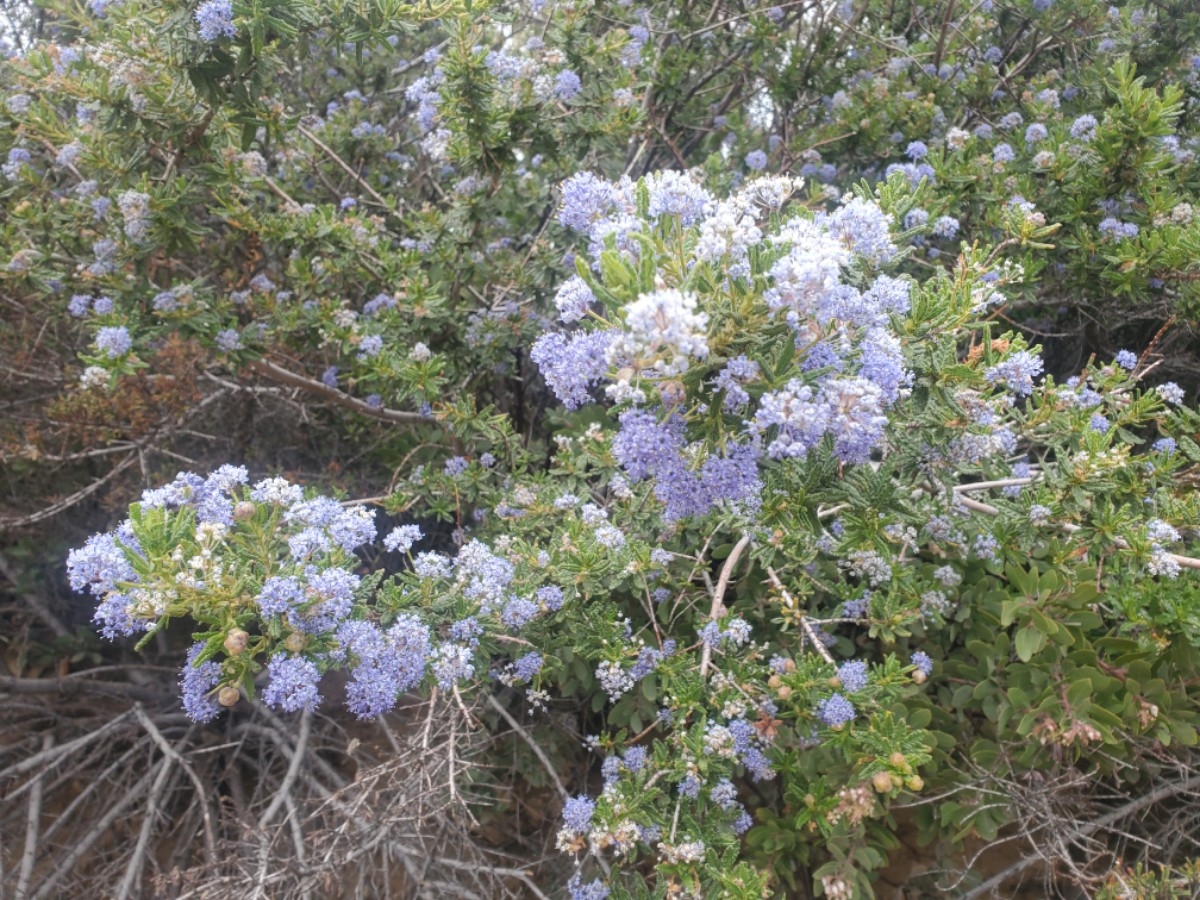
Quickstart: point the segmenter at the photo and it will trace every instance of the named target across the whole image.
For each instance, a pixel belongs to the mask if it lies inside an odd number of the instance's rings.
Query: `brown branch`
[[[301,716],[299,731],[294,752],[284,778],[271,803],[259,819],[257,829],[264,832],[284,802],[298,775],[306,753],[311,724],[312,715],[310,709],[305,708]]]
[[[406,424],[438,424],[437,420],[418,413],[394,410],[383,407],[376,408],[335,388],[331,388],[323,383],[283,368],[265,359],[258,359],[248,363],[246,367],[260,375],[274,381],[292,386],[321,397],[335,404],[355,411],[362,415],[387,421]]]
[[[377,202],[387,211],[395,216],[396,212],[385,198],[381,195],[362,178],[360,174],[343,159],[331,148],[303,126],[297,126],[300,133],[320,148],[335,162],[344,170]]]
[[[164,759],[147,798],[146,808],[138,838],[116,895],[117,900],[126,900],[140,883],[143,865],[156,820],[160,813],[159,804],[163,794],[174,771],[171,764],[179,757],[176,752]]]
[[[44,780],[46,772],[42,771],[34,778],[28,802],[27,822],[24,849],[21,860],[15,894],[16,900],[25,900],[33,873],[37,852],[41,818]],[[47,751],[53,746],[54,738],[53,733],[44,733],[42,741],[43,751]]]
[[[180,765],[197,791],[197,801],[201,806],[205,841],[206,858],[210,867],[216,867],[216,843],[210,808],[207,799],[208,792],[190,763],[167,741],[153,721],[145,712],[139,703],[134,708],[134,713],[148,733],[164,754]]]
[[[91,848],[100,838],[111,834],[110,829],[132,803],[143,796],[144,791],[152,778],[158,775],[158,771],[150,770],[128,790],[124,792],[110,810],[91,827],[86,834],[72,844],[71,850],[60,860],[58,865],[41,884],[32,899],[39,900],[62,894],[55,892],[55,887],[62,878],[74,869],[75,864],[88,853]],[[168,768],[170,760],[163,758],[159,765]]]

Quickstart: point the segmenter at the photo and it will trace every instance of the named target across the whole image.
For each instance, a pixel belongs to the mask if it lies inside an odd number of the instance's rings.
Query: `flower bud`
[[[769,677],[767,684],[772,690],[777,689],[781,686],[782,682],[780,675],[774,674]]]
[[[288,651],[294,653],[300,653],[304,648],[305,642],[305,638],[303,634],[299,632],[293,632],[288,635],[283,644],[284,648]]]
[[[792,688],[786,685],[781,685],[777,691],[777,697],[782,700],[786,700],[792,695]]]
[[[915,792],[922,790],[924,786],[923,779],[918,775],[914,775],[906,780],[905,784],[908,789]]]
[[[872,785],[877,792],[883,794],[891,792],[895,786],[895,782],[891,774],[886,771],[882,771],[875,774],[872,778]]]
[[[221,706],[226,707],[232,707],[237,704],[240,698],[240,692],[235,686],[227,685],[221,688],[218,693],[218,701]]]
[[[250,501],[242,501],[237,503],[234,509],[233,514],[234,520],[243,521],[250,518],[255,514],[256,508],[254,503]]]
[[[894,768],[903,771],[910,768],[907,759],[903,753],[898,751],[891,753],[888,759],[889,764]]]
[[[247,647],[249,635],[245,630],[235,627],[228,632],[223,644],[225,649],[229,655],[235,657],[240,655]]]
[[[927,679],[927,675],[924,671],[917,669],[912,674],[913,682],[919,685],[924,683]]]

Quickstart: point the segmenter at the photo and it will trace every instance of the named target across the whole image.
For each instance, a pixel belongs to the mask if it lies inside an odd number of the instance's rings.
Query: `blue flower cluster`
[[[185,710],[200,722],[212,719],[223,705],[235,704],[249,658],[265,649],[269,657],[263,701],[288,711],[316,708],[321,674],[331,667],[348,668],[347,703],[353,713],[367,719],[391,710],[399,697],[431,676],[446,691],[476,674],[475,651],[485,630],[519,632],[538,618],[561,609],[565,596],[557,585],[543,585],[527,597],[514,591],[515,563],[478,541],[469,541],[454,560],[435,553],[418,554],[412,565],[415,583],[439,581],[438,591],[458,593],[475,612],[455,623],[442,643],[415,613],[398,612],[380,622],[363,600],[355,552],[377,540],[372,513],[362,506],[342,504],[326,496],[306,497],[301,489],[281,478],[267,478],[249,487],[246,468],[224,465],[205,478],[185,471],[167,486],[146,491],[128,521],[112,532],[94,536],[68,557],[71,587],[92,592],[99,602],[94,618],[108,638],[155,629],[165,618],[194,612],[195,605],[219,600],[240,625],[229,624],[193,649],[180,681]],[[139,527],[155,532],[167,527],[180,536],[167,558],[147,558],[140,549]],[[529,684],[541,670],[543,657],[534,651],[512,661],[504,671],[508,684]],[[416,524],[394,528],[382,541],[386,549],[407,554],[423,534]],[[257,541],[286,550],[278,559],[270,549],[247,555],[243,550]],[[262,637],[254,638],[240,627],[253,618],[261,623]],[[647,674],[657,664],[660,654],[644,661]]]
[[[767,255],[769,282],[760,299],[767,313],[785,320],[793,334],[800,367],[809,374],[759,398],[756,410],[747,387],[759,377],[759,362],[743,354],[733,357],[709,383],[727,412],[744,415],[743,438],[725,441],[720,452],[709,452],[688,442],[688,419],[676,408],[684,398],[676,378],[709,358],[707,298],[664,287],[626,304],[611,329],[543,334],[531,354],[555,394],[571,410],[592,400],[591,389],[608,380],[607,397],[632,407],[623,412],[612,450],[627,474],[635,481],[651,478],[667,519],[701,516],[723,501],[754,506],[761,486],[757,471],[767,433],[766,453],[773,458],[804,456],[829,438],[835,453],[845,462],[865,462],[882,439],[887,409],[906,394],[911,381],[892,322],[910,309],[908,282],[880,274],[865,290],[846,282],[852,267],[884,265],[897,254],[888,219],[874,203],[854,197],[831,211],[788,219],[766,240],[758,222],[765,213],[781,209],[795,185],[787,179],[762,178],[751,182],[730,199],[719,201],[686,173],[667,171],[648,176],[642,184],[648,199],[645,217],[639,214],[632,181],[608,182],[586,171],[563,183],[559,222],[588,236],[593,260],[608,246],[633,263],[640,252],[632,234],[650,234],[670,221],[678,227],[684,252],[698,262],[727,265],[729,275],[749,275],[748,251],[757,246]],[[564,322],[579,322],[595,295],[578,275],[561,288],[557,302]],[[952,217],[942,217],[935,226],[940,237],[953,237],[960,227]],[[925,156],[914,144],[909,155]],[[661,407],[648,402],[657,393]],[[710,398],[700,397],[702,412]]]

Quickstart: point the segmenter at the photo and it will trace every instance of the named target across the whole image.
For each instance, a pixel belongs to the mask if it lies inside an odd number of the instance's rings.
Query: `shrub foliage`
[[[738,3],[204,1],[198,5],[94,0],[13,16],[0,123],[0,289],[9,410],[0,428],[14,549],[33,575],[63,561],[109,646],[75,636],[44,608],[51,631],[9,643],[74,663],[151,650],[176,663],[183,711],[205,728],[262,705],[299,718],[343,704],[360,720],[386,716],[412,692],[447,698],[445,710],[484,698],[513,726],[568,709],[587,730],[586,757],[562,735],[520,733],[565,796],[555,842],[565,861],[541,887],[574,897],[869,897],[912,835],[962,876],[936,885],[976,897],[1041,864],[1087,890],[1169,890],[1193,877],[1189,839],[1160,840],[1189,796],[1197,723],[1196,465],[1200,459],[1191,322],[1200,310],[1199,15],[1191,3],[813,1],[750,8]],[[1034,848],[994,874],[971,871],[973,847],[1010,841]],[[1122,827],[1148,810],[1166,824],[1135,849]]]

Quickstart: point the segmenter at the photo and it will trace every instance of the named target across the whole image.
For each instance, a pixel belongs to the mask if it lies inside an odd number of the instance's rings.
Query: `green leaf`
[[[1083,707],[1089,704],[1093,692],[1093,688],[1090,680],[1085,678],[1080,680],[1073,682],[1067,690],[1067,702],[1073,709],[1077,707]]]
[[[1014,642],[1017,655],[1024,662],[1029,662],[1035,654],[1044,647],[1046,640],[1045,635],[1031,625],[1026,625],[1017,631]]]

